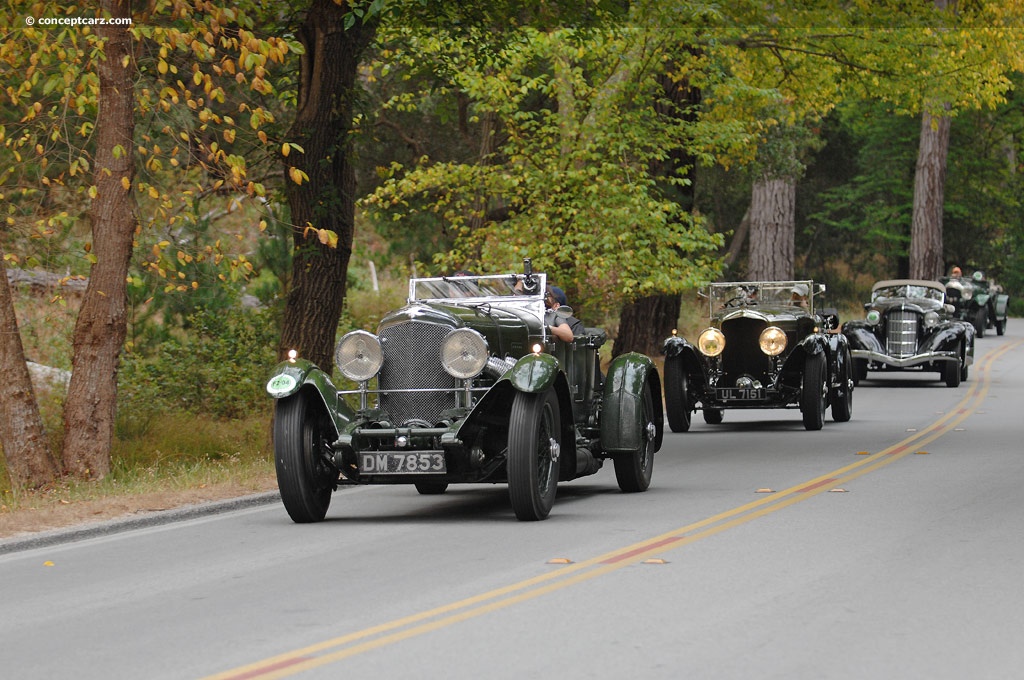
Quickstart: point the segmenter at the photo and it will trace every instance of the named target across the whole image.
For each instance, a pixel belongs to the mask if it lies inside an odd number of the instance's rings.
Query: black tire
[[[724,409],[703,408],[703,418],[705,423],[715,425],[723,423],[724,413]]]
[[[984,337],[987,324],[987,308],[979,308],[975,313],[973,323],[975,327],[977,337],[982,338]]]
[[[995,329],[998,336],[1002,336],[1005,334],[1007,319],[1004,318],[1003,320],[997,320],[995,323]]]
[[[855,387],[862,381],[867,379],[868,371],[868,361],[865,359],[855,359],[853,362],[853,383]]]
[[[962,372],[964,362],[962,349],[959,345],[957,353],[960,358],[958,361],[947,361],[943,362],[942,371],[942,377],[947,387],[955,388],[959,386],[963,377]]]
[[[279,490],[285,509],[295,523],[309,523],[322,521],[326,515],[338,477],[337,472],[325,458],[334,433],[324,408],[304,391],[276,401],[273,433],[276,471]]]
[[[640,446],[635,452],[615,454],[613,461],[616,479],[619,487],[623,492],[630,493],[646,491],[650,486],[653,470],[656,440],[656,427],[653,421],[655,411],[654,400],[648,381],[645,380],[642,387],[643,395],[641,406],[642,410],[640,421]]]
[[[831,412],[834,422],[847,422],[851,419],[854,387],[852,362],[848,348],[843,348],[844,358],[838,379],[839,386],[831,392]]]
[[[664,370],[665,380],[664,390],[665,396],[666,415],[670,429],[674,432],[686,432],[690,429],[691,421],[691,409],[688,397],[688,378],[680,357],[666,358]]]
[[[509,493],[512,506],[517,518],[524,521],[535,521],[545,519],[553,506],[556,494],[558,474],[557,451],[553,445],[561,448],[561,435],[560,416],[557,397],[552,388],[542,394],[516,393],[511,409],[507,464]]]
[[[969,366],[963,361],[961,361],[961,367],[960,374],[961,382],[966,381],[969,375]]]
[[[801,392],[800,407],[804,426],[806,430],[821,430],[824,424],[826,379],[825,372],[825,354],[820,354],[807,356],[804,367],[803,383]]]
[[[448,482],[416,482],[415,487],[419,494],[424,495],[439,495],[444,493],[448,486]]]

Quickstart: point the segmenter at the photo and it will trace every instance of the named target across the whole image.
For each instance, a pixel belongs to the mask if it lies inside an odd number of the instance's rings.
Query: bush
[[[201,310],[189,315],[189,330],[164,342],[152,356],[127,355],[122,363],[119,381],[118,436],[131,436],[141,428],[145,429],[150,418],[157,413],[180,412],[208,415],[217,418],[239,418],[268,410],[270,402],[264,390],[265,381],[276,361],[277,325],[272,313],[258,310],[231,309],[212,312]]]

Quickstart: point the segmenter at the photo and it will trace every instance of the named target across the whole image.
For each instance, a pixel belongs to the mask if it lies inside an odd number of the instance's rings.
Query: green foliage
[[[272,314],[256,310],[240,310],[228,308],[215,311],[199,310],[188,316],[189,332],[166,340],[152,356],[129,354],[124,357],[119,375],[118,437],[124,437],[145,428],[156,414],[170,410],[222,418],[236,418],[264,410],[267,402],[264,386],[268,370],[276,361],[277,324]]]
[[[524,29],[521,42],[508,45],[493,62],[477,63],[472,54],[458,53],[459,45],[442,40],[422,46],[454,63],[452,84],[472,99],[474,116],[496,115],[503,128],[495,153],[474,163],[424,161],[410,170],[393,165],[384,184],[362,204],[376,219],[402,223],[416,213],[431,213],[455,235],[455,247],[437,257],[435,264],[442,269],[509,269],[529,256],[556,281],[573,292],[574,303],[603,307],[654,292],[678,291],[714,277],[717,269],[711,253],[721,242],[706,231],[700,218],[682,212],[677,204],[663,196],[648,167],[684,144],[690,132],[677,116],[661,115],[652,104],[660,97],[657,66],[665,56],[651,36],[637,30],[588,31],[586,49],[572,29],[545,33]]]

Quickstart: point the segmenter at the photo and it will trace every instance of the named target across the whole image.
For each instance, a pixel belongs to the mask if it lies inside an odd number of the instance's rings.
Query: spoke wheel
[[[806,430],[821,430],[824,422],[826,384],[825,375],[825,357],[823,353],[808,356],[805,363],[800,405],[803,422]]]
[[[655,412],[653,398],[649,384],[645,379],[643,384],[642,411],[639,425],[641,429],[639,449],[633,452],[617,454],[614,458],[614,468],[617,482],[621,490],[628,493],[645,491],[649,488],[652,478],[657,430],[653,420]]]
[[[326,460],[331,440],[332,429],[322,406],[311,400],[305,391],[276,401],[274,424],[274,441],[275,463],[278,485],[284,506],[292,520],[297,523],[320,522],[326,515],[338,473]]]
[[[689,430],[691,423],[691,409],[688,397],[688,378],[680,357],[666,359],[665,366],[665,396],[666,414],[670,429],[674,432],[685,432]]]
[[[842,366],[839,370],[838,385],[831,395],[831,411],[834,422],[848,422],[852,416],[853,394],[854,382],[852,372],[852,363],[848,348],[844,348]]]
[[[514,512],[519,520],[532,521],[546,519],[555,501],[561,440],[560,416],[556,394],[552,388],[542,394],[516,393],[511,409],[507,464],[509,495]]]

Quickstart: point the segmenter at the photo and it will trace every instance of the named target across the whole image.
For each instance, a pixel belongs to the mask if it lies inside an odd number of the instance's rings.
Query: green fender
[[[617,356],[609,367],[605,383],[600,427],[602,448],[609,452],[635,452],[642,446],[643,428],[647,426],[643,421],[643,409],[644,389],[650,391],[654,408],[652,419],[656,430],[655,451],[659,450],[662,442],[664,419],[660,378],[652,360],[643,354],[631,353]]]
[[[558,360],[552,354],[541,354],[529,354],[520,358],[507,375],[510,381],[517,391],[531,393],[540,393],[545,391],[554,384],[555,379],[561,370]]]
[[[317,394],[321,400],[339,432],[355,419],[355,413],[343,399],[339,398],[338,391],[327,374],[310,361],[302,359],[284,361],[276,366],[266,385],[267,393],[275,399],[282,399],[297,393],[304,388]]]

